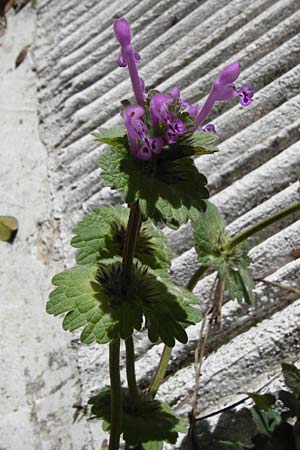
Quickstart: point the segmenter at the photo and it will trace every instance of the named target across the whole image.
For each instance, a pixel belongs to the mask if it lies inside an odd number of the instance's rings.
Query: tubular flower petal
[[[218,77],[213,84],[212,88],[208,97],[202,109],[196,119],[199,126],[207,116],[213,107],[216,101],[224,101],[230,99],[231,97],[238,96],[240,97],[240,103],[244,106],[248,106],[252,102],[253,94],[253,90],[249,85],[245,85],[240,88],[236,88],[233,83],[236,81],[240,74],[240,63],[236,61],[223,69]]]
[[[120,67],[124,67],[128,66],[128,68],[130,75],[132,86],[136,100],[139,105],[144,105],[144,93],[143,84],[141,83],[136,64],[140,60],[140,56],[135,50],[131,44],[131,33],[129,24],[125,18],[121,18],[114,21],[114,32],[117,39],[120,45],[121,49],[121,54],[118,58],[118,64]]]
[[[162,151],[163,145],[163,140],[158,137],[150,138],[148,135],[148,131],[147,127],[141,118],[145,112],[144,108],[138,105],[129,105],[125,110],[125,125],[127,130],[128,140],[130,145],[131,153],[139,159],[144,160],[148,160],[152,158],[152,154],[158,154]]]

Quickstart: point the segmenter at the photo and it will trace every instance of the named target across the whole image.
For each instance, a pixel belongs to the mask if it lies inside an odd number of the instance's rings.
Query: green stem
[[[165,345],[160,359],[159,365],[149,388],[148,393],[149,398],[154,398],[165,376],[168,364],[171,356],[172,348]],[[204,266],[200,266],[197,270],[192,276],[186,285],[186,289],[193,291],[193,290],[197,283],[206,271],[207,271],[208,267]]]
[[[133,261],[136,245],[137,240],[140,229],[141,223],[141,214],[138,201],[131,205],[129,218],[128,223],[123,251],[123,261],[122,259],[123,272],[125,281],[128,281],[129,277],[130,277]]]
[[[109,344],[109,364],[111,387],[111,418],[110,431],[109,450],[119,450],[122,420],[122,396],[120,374],[120,338]]]
[[[229,249],[232,249],[249,237],[260,231],[274,223],[295,212],[300,210],[300,203],[296,202],[288,207],[277,212],[271,215],[257,223],[254,224],[243,231],[239,233],[231,240],[230,244]]]
[[[188,282],[186,286],[186,289],[190,290],[192,292],[199,280],[201,279],[204,274],[208,269],[208,267],[206,266],[200,266],[197,270],[192,276]]]
[[[135,365],[134,344],[132,336],[131,336],[125,341],[126,351],[126,370],[128,386],[130,396],[133,401],[137,400],[139,395],[136,380],[135,369]]]
[[[161,356],[160,362],[148,392],[148,397],[152,399],[154,399],[158,390],[160,385],[164,379],[168,364],[171,356],[172,348],[165,345]]]

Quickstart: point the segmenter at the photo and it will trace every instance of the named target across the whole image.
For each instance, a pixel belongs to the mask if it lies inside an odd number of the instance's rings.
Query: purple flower
[[[184,110],[188,112],[191,117],[196,118],[199,112],[199,106],[197,105],[192,105],[180,97],[180,91],[178,87],[174,87],[170,89],[170,93],[174,99],[178,99],[180,104]]]
[[[135,50],[131,44],[131,33],[129,24],[125,18],[121,18],[114,21],[114,32],[116,37],[120,44],[121,50],[121,54],[118,59],[118,64],[120,67],[124,67],[128,66],[128,69],[130,74],[132,86],[137,103],[142,106],[144,105],[144,82],[139,76],[136,63],[140,60],[140,56]]]
[[[148,160],[152,158],[152,154],[159,154],[162,150],[163,145],[163,141],[162,139],[157,137],[151,138],[146,136],[143,140],[142,144],[139,147],[137,154],[137,158],[143,160]]]
[[[131,151],[133,155],[142,160],[150,160],[153,154],[159,154],[162,150],[163,145],[163,141],[161,138],[157,137],[152,138],[148,136],[148,132],[147,128],[145,124],[141,118],[145,112],[144,108],[138,105],[129,105],[125,110],[125,124],[127,131],[128,139]]]
[[[210,123],[208,124],[203,127],[202,126],[202,131],[206,132],[215,133],[216,133],[216,129],[214,124],[212,123]]]
[[[166,127],[165,136],[167,143],[172,144],[177,142],[180,135],[184,135],[186,128],[183,122],[171,113],[169,112],[168,105],[174,102],[175,95],[170,96],[163,94],[156,94],[152,99],[150,103],[150,109],[153,127],[155,133],[158,133],[160,130],[160,122]],[[178,88],[173,88],[173,94],[179,94]]]
[[[252,88],[248,85],[244,85],[240,88],[236,88],[233,83],[236,81],[240,74],[240,63],[236,61],[223,69],[218,77],[213,84],[212,88],[208,97],[202,109],[198,115],[196,121],[200,125],[207,116],[213,107],[216,101],[224,101],[229,99],[234,96],[240,96],[240,102],[242,106],[248,106],[252,102],[253,98],[253,92]]]

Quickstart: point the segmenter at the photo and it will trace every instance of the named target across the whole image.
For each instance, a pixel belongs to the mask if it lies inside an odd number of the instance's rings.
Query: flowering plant
[[[81,339],[83,343],[109,344],[110,387],[106,387],[90,400],[93,415],[104,421],[104,428],[110,432],[109,450],[119,450],[121,434],[127,449],[135,447],[146,450],[162,449],[163,442],[175,443],[179,432],[185,432],[186,423],[176,416],[169,406],[154,398],[165,373],[171,350],[176,341],[187,343],[186,327],[201,320],[201,315],[195,306],[199,301],[191,292],[196,283],[209,268],[218,272],[216,287],[220,302],[213,306],[214,318],[218,320],[225,288],[234,300],[252,302],[252,284],[246,238],[261,228],[299,208],[295,205],[264,223],[260,223],[232,238],[226,233],[224,222],[216,207],[208,202],[207,179],[198,170],[193,156],[216,153],[216,128],[214,124],[204,122],[215,103],[237,97],[242,106],[248,106],[253,101],[253,89],[248,85],[234,86],[240,72],[240,64],[236,61],[225,67],[216,79],[202,108],[183,99],[177,86],[164,93],[153,90],[146,93],[144,81],[140,77],[136,66],[141,57],[132,46],[130,26],[125,18],[114,21],[114,31],[121,50],[117,65],[128,68],[135,100],[121,102],[124,128],[102,129],[93,134],[97,140],[110,146],[100,158],[101,175],[108,186],[123,192],[127,205],[97,208],[75,228],[71,243],[77,250],[76,258],[77,266],[53,277],[54,290],[50,295],[46,310],[55,316],[64,313],[63,329],[72,331],[82,328]],[[190,219],[193,223],[196,249],[200,264],[186,288],[176,286],[168,273],[172,254],[164,235],[156,225],[164,224],[175,229]],[[152,344],[162,340],[165,347],[158,369],[148,389],[142,393],[136,382],[133,333],[145,329]],[[121,340],[125,341],[127,388],[121,386],[119,357]]]

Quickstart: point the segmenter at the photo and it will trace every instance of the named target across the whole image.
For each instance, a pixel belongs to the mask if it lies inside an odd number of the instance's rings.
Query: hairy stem
[[[134,401],[138,399],[138,390],[136,381],[135,368],[134,344],[132,336],[131,335],[125,342],[126,350],[126,371],[128,386],[129,391],[131,399]]]
[[[109,344],[109,364],[111,387],[111,424],[109,446],[109,450],[119,450],[120,437],[121,433],[122,415],[122,396],[120,374],[120,339],[117,339]]]
[[[126,281],[129,279],[131,272],[138,234],[139,234],[141,223],[141,214],[138,201],[137,201],[131,205],[130,212],[123,250],[122,260],[123,272]]]
[[[295,202],[288,207],[279,211],[256,223],[244,230],[239,233],[231,240],[230,247],[232,249],[249,237],[260,231],[276,222],[293,213],[300,210],[300,202]]]
[[[126,233],[123,251],[122,268],[123,266],[123,276],[125,284],[129,281],[131,274],[137,239],[138,237],[141,225],[141,214],[138,201],[137,201],[131,205],[129,218]],[[134,343],[131,335],[125,342],[126,350],[126,372],[129,391],[132,402],[136,401],[138,397],[138,391],[136,382],[134,352]]]

